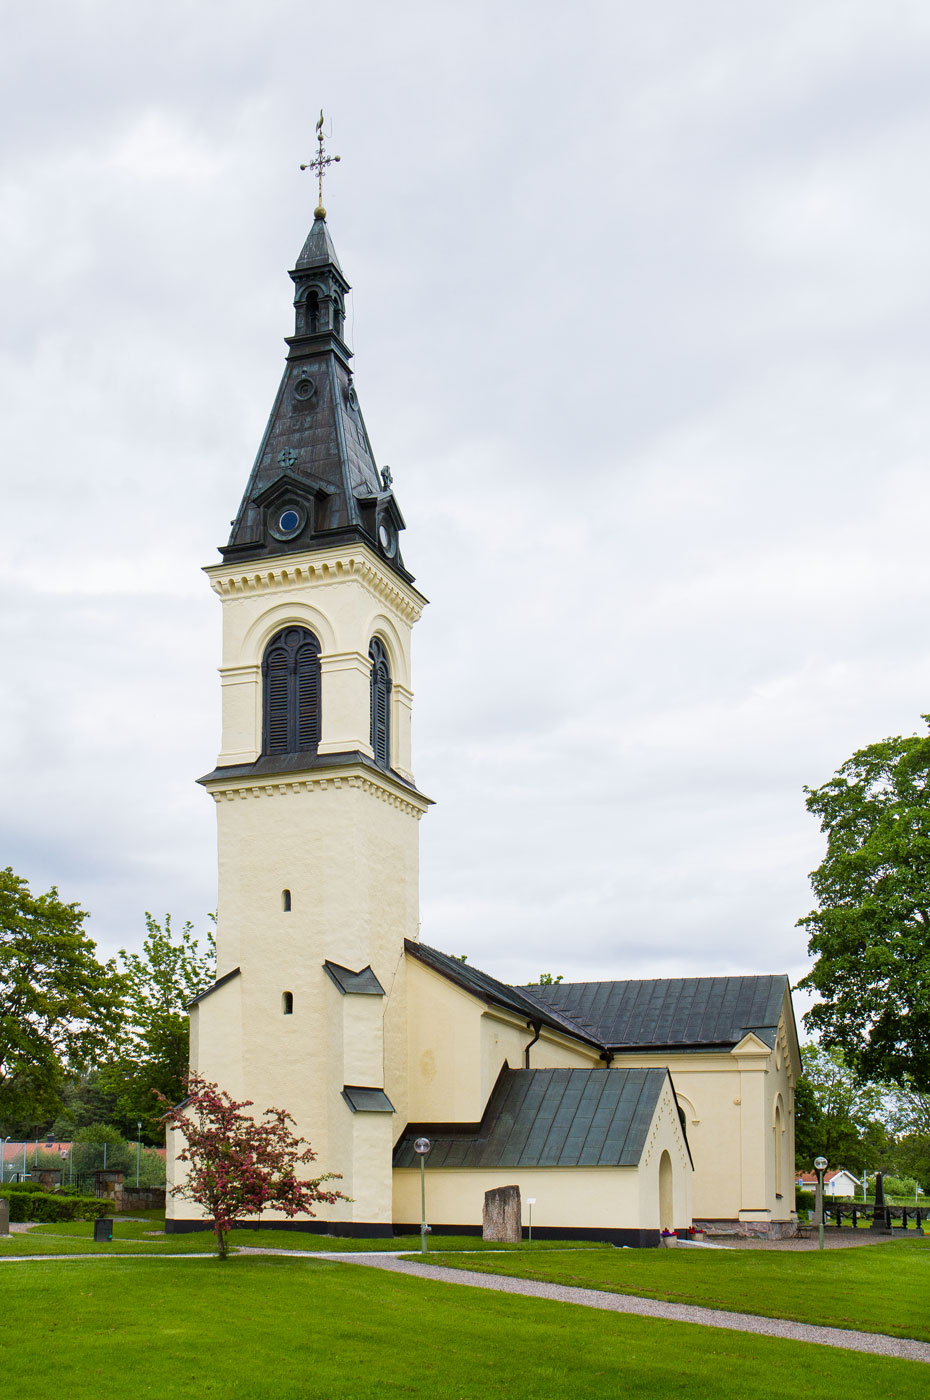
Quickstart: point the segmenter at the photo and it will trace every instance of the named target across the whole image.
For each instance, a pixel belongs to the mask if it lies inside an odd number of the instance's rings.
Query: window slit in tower
[[[292,907],[291,897],[291,893],[289,889],[284,889],[282,892],[282,908],[284,912],[290,912]]]
[[[282,1014],[289,1015],[293,1014],[293,994],[289,991],[285,991],[282,996]]]

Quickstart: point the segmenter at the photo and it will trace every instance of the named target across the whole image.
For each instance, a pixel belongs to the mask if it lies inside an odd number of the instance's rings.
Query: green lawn
[[[878,1332],[930,1341],[930,1242],[914,1238],[909,1241],[820,1252],[660,1250],[606,1250],[527,1257],[523,1254],[474,1258],[430,1255],[427,1262],[494,1273],[806,1322]]]
[[[158,1220],[114,1219],[113,1242],[94,1244],[93,1224],[89,1222],[36,1225],[26,1233],[0,1238],[0,1259],[8,1255],[29,1256],[57,1254],[209,1254],[214,1252],[212,1231],[165,1235]],[[419,1236],[371,1240],[336,1238],[295,1231],[257,1230],[233,1231],[231,1238],[233,1251],[237,1246],[282,1249],[342,1252],[382,1250],[419,1250]],[[454,1236],[446,1237],[434,1236],[430,1241],[431,1248],[445,1251],[498,1249],[513,1250],[527,1247],[486,1244],[478,1237]],[[534,1242],[531,1247],[534,1252],[566,1247],[564,1242]],[[603,1247],[589,1242],[578,1242],[574,1247],[585,1249]]]
[[[550,1400],[610,1400],[615,1396],[659,1400],[678,1395],[718,1400],[748,1393],[755,1400],[779,1400],[802,1389],[806,1400],[924,1400],[930,1378],[926,1365],[683,1324],[615,1315],[532,1298],[498,1295],[345,1265],[298,1259],[241,1257],[221,1263],[211,1259],[122,1259],[0,1265],[0,1367],[5,1389],[18,1394],[65,1394],[69,1400],[126,1400],[127,1396],[177,1400],[214,1395],[232,1400],[370,1400],[394,1396],[441,1400]]]

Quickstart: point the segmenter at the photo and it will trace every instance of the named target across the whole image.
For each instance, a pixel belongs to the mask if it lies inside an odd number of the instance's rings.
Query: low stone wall
[[[121,1186],[115,1196],[118,1211],[122,1213],[130,1213],[134,1209],[141,1210],[164,1209],[166,1200],[166,1188],[148,1187]]]
[[[751,1221],[729,1220],[695,1220],[692,1227],[696,1230],[702,1230],[709,1236],[734,1236],[747,1238],[780,1239],[794,1238],[798,1235],[797,1221]]]

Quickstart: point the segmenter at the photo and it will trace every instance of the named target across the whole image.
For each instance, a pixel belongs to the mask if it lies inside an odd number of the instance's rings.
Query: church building
[[[517,1184],[539,1235],[592,1237],[645,1246],[701,1220],[735,1230],[794,1231],[793,1090],[801,1064],[788,984],[783,975],[511,986],[419,941],[418,825],[431,803],[415,784],[411,746],[411,632],[426,602],[401,552],[402,515],[388,468],[379,471],[359,405],[345,333],[346,281],[320,204],[293,271],[295,319],[280,387],[221,561],[205,570],[222,607],[222,744],[215,768],[200,781],[216,804],[218,836],[217,980],[191,1004],[191,1067],[238,1099],[286,1109],[348,1199],[290,1227],[369,1237],[416,1232],[420,1218],[420,1174],[414,1139],[428,1136],[427,1214],[435,1232],[480,1231],[485,1191]],[[168,1231],[203,1229],[206,1223],[190,1203],[168,1194]],[[172,1160],[169,1133],[169,1185],[179,1181],[183,1165]]]

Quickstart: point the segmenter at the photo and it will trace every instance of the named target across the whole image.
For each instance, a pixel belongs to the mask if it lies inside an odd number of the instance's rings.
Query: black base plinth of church
[[[392,1226],[381,1223],[349,1222],[331,1222],[311,1219],[301,1220],[235,1222],[231,1228],[239,1233],[260,1230],[277,1230],[324,1236],[363,1239],[388,1239],[404,1236],[420,1236],[420,1223],[396,1223]],[[660,1243],[660,1231],[653,1229],[533,1226],[533,1238],[541,1240],[588,1240],[635,1248],[657,1248]],[[197,1219],[165,1219],[165,1233],[170,1235],[212,1231],[212,1221]],[[438,1224],[431,1226],[431,1234],[438,1235],[482,1237],[482,1227],[478,1225]]]
[[[644,1229],[597,1227],[552,1227],[533,1225],[533,1240],[588,1240],[635,1248],[657,1248],[660,1243],[660,1231],[656,1229]],[[451,1224],[434,1224],[430,1226],[432,1235],[465,1236],[482,1237],[482,1226]],[[420,1223],[395,1223],[393,1230],[395,1236],[420,1235]],[[527,1230],[524,1226],[523,1236],[527,1239]]]

